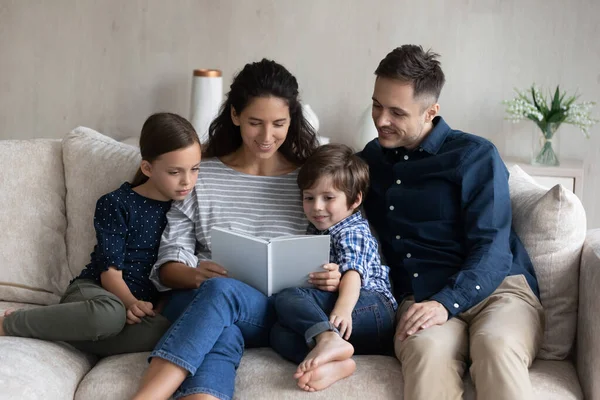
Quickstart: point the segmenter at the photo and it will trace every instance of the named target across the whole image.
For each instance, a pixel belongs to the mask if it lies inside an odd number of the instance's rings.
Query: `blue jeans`
[[[311,288],[290,288],[282,291],[275,296],[275,308],[277,313],[278,321],[272,328],[270,336],[271,346],[282,356],[296,363],[300,363],[306,356],[314,343],[314,339],[317,335],[326,331],[338,331],[329,321],[329,316],[335,305],[338,294]],[[372,291],[361,290],[359,299],[352,313],[352,331],[349,341],[355,348],[355,354],[393,354],[393,342],[395,310],[392,305],[383,294]]]
[[[196,290],[174,292],[164,310],[164,315],[171,320],[176,320],[154,349],[150,356],[164,359],[187,370],[190,374],[174,395],[175,399],[197,393],[206,393],[221,399],[229,399],[233,396],[236,371],[242,356],[244,347],[259,347],[268,346],[270,329],[274,322],[275,316],[273,305],[267,297],[257,290],[237,280],[226,278],[213,278],[206,281]]]

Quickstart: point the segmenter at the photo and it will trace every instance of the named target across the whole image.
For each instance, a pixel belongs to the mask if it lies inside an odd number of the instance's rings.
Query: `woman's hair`
[[[330,177],[333,185],[335,189],[344,192],[347,198],[347,205],[350,206],[357,201],[359,194],[363,195],[363,201],[369,186],[369,168],[366,162],[354,153],[350,147],[342,144],[328,144],[317,148],[313,154],[309,157],[299,171],[297,182],[301,191],[307,190],[314,186],[318,180],[324,177]]]
[[[274,97],[284,100],[289,108],[290,124],[285,141],[278,150],[287,160],[300,166],[318,145],[315,131],[303,115],[299,99],[298,84],[296,79],[285,67],[271,60],[264,59],[260,61],[247,64],[234,78],[229,91],[217,117],[212,122],[209,128],[208,142],[204,146],[204,157],[219,157],[227,155],[237,150],[243,143],[239,126],[234,125],[231,116],[231,107],[239,115],[252,100],[259,97]]]
[[[139,146],[142,159],[151,163],[163,154],[188,147],[195,143],[199,143],[199,139],[195,130],[189,121],[179,115],[172,113],[156,113],[147,118],[142,128],[140,137]],[[147,181],[148,177],[139,168],[131,183],[133,187],[141,185]]]

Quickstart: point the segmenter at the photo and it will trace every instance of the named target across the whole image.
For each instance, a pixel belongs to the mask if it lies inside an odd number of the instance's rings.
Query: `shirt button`
[[[396,184],[401,184],[401,180],[399,178],[397,181],[396,179]]]
[[[419,275],[418,273],[414,273],[413,275],[416,279]]]
[[[406,154],[404,157],[404,160],[408,160],[409,158],[408,154],[407,156]]]
[[[395,239],[396,238],[398,240],[402,237],[400,235],[396,235]]]
[[[398,154],[398,151],[396,150],[395,149],[394,154]]]
[[[480,290],[480,286],[478,285],[477,284],[475,288],[477,289],[475,290]]]
[[[419,151],[422,152],[423,150],[423,148],[419,148]]]
[[[411,253],[407,253],[406,256],[407,258],[411,258],[412,254],[411,256]]]
[[[459,304],[458,303],[454,303],[453,307],[454,305],[454,308],[459,308]]]
[[[393,205],[389,207],[390,210],[394,210],[394,206]]]

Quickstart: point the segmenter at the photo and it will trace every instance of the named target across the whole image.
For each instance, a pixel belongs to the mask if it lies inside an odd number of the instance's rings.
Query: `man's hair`
[[[430,50],[424,51],[423,46],[413,45],[404,45],[391,51],[379,64],[375,72],[376,77],[390,78],[412,84],[414,92],[414,98],[419,99],[426,98],[432,100],[432,104],[437,101],[445,82],[445,77],[440,63],[437,59],[440,55]]]
[[[306,161],[300,169],[297,180],[298,185],[301,191],[307,190],[314,186],[318,180],[324,177],[330,177],[333,185],[335,189],[345,193],[347,200],[347,205],[350,206],[357,201],[359,195],[362,194],[363,202],[369,186],[369,168],[366,162],[357,156],[351,148],[342,144],[329,144],[318,147],[315,151]]]

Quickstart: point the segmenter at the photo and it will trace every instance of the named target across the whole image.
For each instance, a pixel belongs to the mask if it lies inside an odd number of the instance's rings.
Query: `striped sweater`
[[[303,212],[301,195],[296,182],[298,170],[282,176],[260,176],[250,175],[233,170],[216,158],[202,160],[198,179],[193,192],[182,201],[174,201],[167,215],[167,225],[163,232],[157,260],[150,275],[151,280],[160,291],[165,291],[170,289],[161,284],[158,274],[159,267],[168,261],[176,261],[195,268],[199,261],[211,259],[211,244],[210,231],[213,226],[219,226],[236,230],[265,239],[288,235],[300,235],[306,233],[307,221]]]

